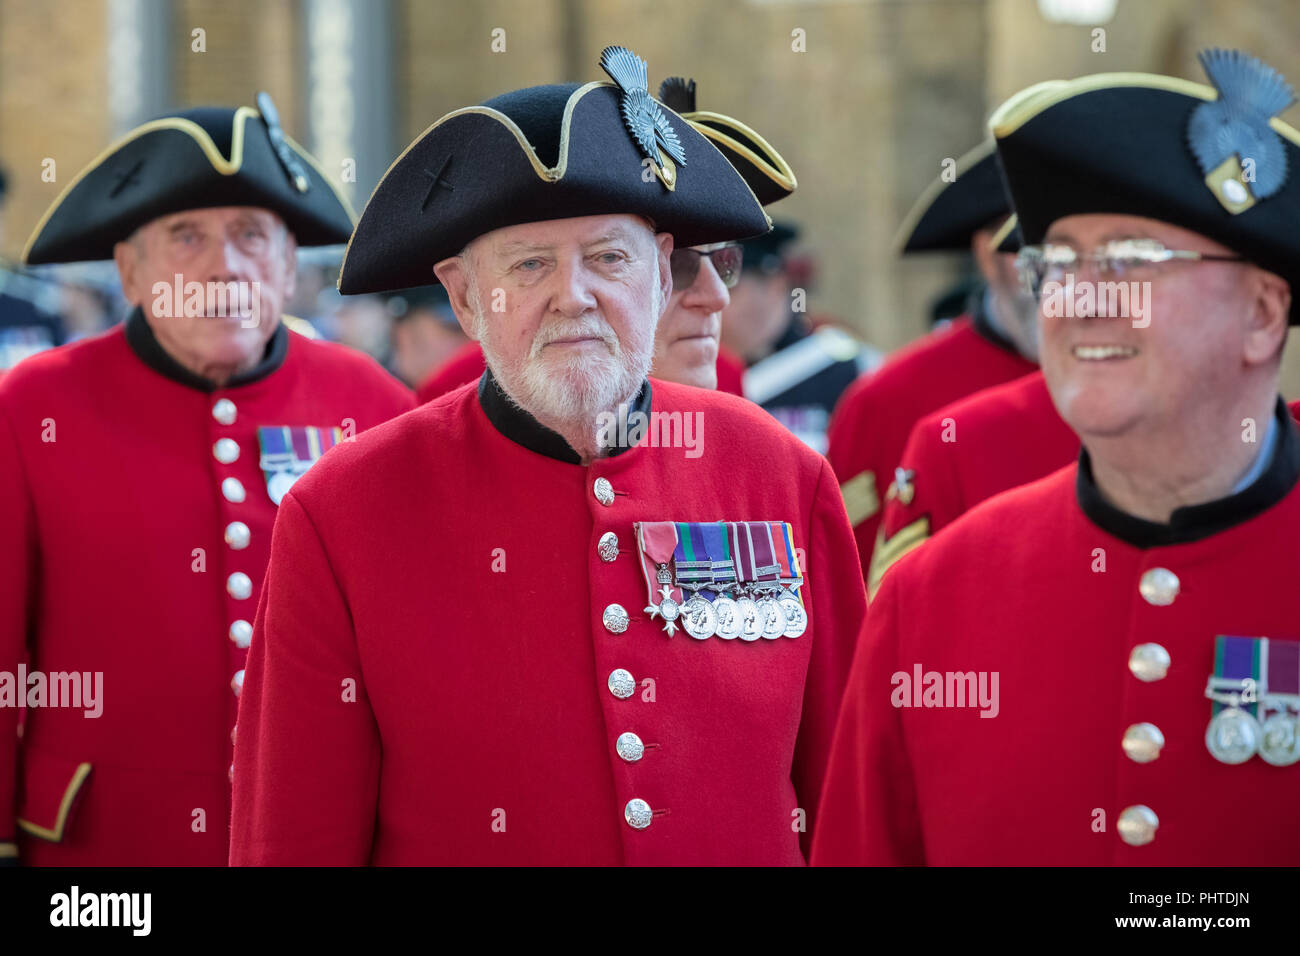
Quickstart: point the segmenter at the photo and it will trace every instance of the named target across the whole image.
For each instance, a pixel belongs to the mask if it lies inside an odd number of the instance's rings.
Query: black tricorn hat
[[[989,119],[1025,244],[1039,244],[1054,221],[1073,214],[1112,213],[1156,219],[1199,233],[1287,280],[1293,288],[1291,324],[1300,323],[1300,179],[1300,132],[1275,117],[1294,100],[1290,89],[1275,70],[1240,52],[1215,50],[1200,55],[1215,88],[1172,77],[1138,73],[1097,74],[1068,81],[1050,81],[1026,89],[1003,104]]]
[[[677,113],[714,144],[743,177],[761,203],[765,206],[791,195],[797,187],[795,175],[786,160],[758,133],[737,119],[718,113],[696,109],[696,81],[683,77],[669,77],[660,85],[659,100]]]
[[[932,182],[913,205],[895,235],[894,248],[900,254],[934,251],[969,251],[972,237],[976,231],[1006,216],[1012,210],[1003,185],[993,142],[985,141],[956,160],[950,172],[946,171]]]
[[[746,238],[766,232],[771,223],[745,180],[697,129],[650,97],[645,84],[645,64],[624,48],[610,47],[602,53],[602,65],[617,82],[539,86],[515,91],[442,116],[402,153],[385,174],[364,209],[346,252],[337,288],[346,295],[425,285],[434,280],[432,265],[457,254],[475,238],[502,227],[532,222],[605,214],[639,214],[673,236],[678,247]]]
[[[1018,252],[1023,245],[1020,234],[1017,216],[1013,212],[989,241],[996,252],[1009,254]]]
[[[259,109],[202,107],[174,113],[146,122],[116,141],[73,179],[42,217],[23,252],[23,261],[32,264],[112,259],[114,244],[129,237],[137,228],[161,216],[192,209],[222,206],[258,206],[281,215],[301,247],[346,243],[355,216],[347,202],[303,148],[283,134],[269,95],[258,94]]]

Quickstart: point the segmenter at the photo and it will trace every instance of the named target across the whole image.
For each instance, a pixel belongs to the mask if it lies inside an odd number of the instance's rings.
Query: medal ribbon
[[[1263,690],[1258,684],[1261,673],[1261,652],[1267,652],[1261,645],[1261,639],[1219,635],[1216,639],[1215,660],[1212,684],[1217,684],[1216,690],[1225,693],[1241,693],[1243,680],[1252,679],[1256,681],[1256,698],[1254,702],[1240,704],[1240,708],[1258,717],[1257,703]],[[1216,715],[1230,705],[1216,700],[1212,704],[1212,715]]]
[[[729,590],[734,579],[735,571],[731,559],[728,530],[723,522],[710,522],[699,526],[712,567],[712,581],[717,586],[716,591]],[[709,600],[713,600],[715,594],[711,591],[705,593]]]
[[[1268,709],[1285,712],[1289,703],[1292,709],[1300,710],[1300,643],[1292,641],[1279,641],[1265,639],[1267,643],[1267,683]]]
[[[746,584],[754,580],[753,573],[754,565],[753,544],[749,534],[749,529],[746,524],[737,522],[728,522],[727,526],[731,547],[731,552],[736,573],[736,579],[738,587],[743,589]]]
[[[711,565],[706,556],[701,560],[698,550],[698,543],[692,533],[692,524],[680,522],[676,524],[677,545],[674,554],[676,581],[679,585],[693,585],[711,580]]]
[[[774,547],[770,525],[765,522],[745,522],[752,543],[755,564],[754,571],[756,581],[775,582],[779,579],[780,566],[774,555]]]
[[[803,582],[801,571],[798,565],[797,555],[792,545],[792,529],[789,523],[772,522],[771,526],[777,558],[780,568],[780,583],[796,597],[802,606],[801,586]]]
[[[677,532],[675,522],[640,522],[636,526],[643,575],[647,583],[650,605],[658,605],[661,599],[660,588],[657,577],[657,569],[660,564],[666,565],[672,560],[677,542]],[[680,590],[672,589],[672,600],[680,602],[681,596]]]

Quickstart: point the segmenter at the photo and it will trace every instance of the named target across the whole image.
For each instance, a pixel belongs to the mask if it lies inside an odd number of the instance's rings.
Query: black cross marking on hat
[[[135,164],[125,171],[115,171],[114,175],[118,181],[110,192],[108,197],[112,198],[128,186],[136,184],[139,171],[144,163],[144,159],[140,159],[135,162]]]
[[[425,210],[434,194],[434,190],[440,186],[449,191],[454,191],[454,187],[449,180],[444,178],[443,174],[452,161],[450,154],[443,161],[436,174],[424,169],[420,171],[431,179],[430,185],[421,205],[421,212]]]

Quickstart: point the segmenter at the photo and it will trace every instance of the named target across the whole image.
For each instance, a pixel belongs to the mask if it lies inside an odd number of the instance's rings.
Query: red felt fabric
[[[297,484],[282,506],[241,703],[231,858],[233,864],[802,864],[810,834],[797,832],[802,809],[811,828],[838,701],[866,605],[852,535],[828,464],[750,403],[728,395],[653,381],[653,410],[703,415],[703,455],[644,444],[584,467],[541,456],[511,441],[490,425],[469,385],[369,433],[365,447],[341,448]],[[802,637],[749,642],[669,636],[645,614],[647,590],[637,565],[633,523],[644,520],[781,520],[793,524],[795,546],[804,550],[809,629]],[[628,764],[615,753],[615,739],[626,730],[638,734],[648,748],[640,761]],[[638,796],[656,813],[648,829],[634,831],[624,820],[624,806]],[[627,669],[639,684],[632,698],[616,699],[606,685],[615,668]],[[601,613],[610,603],[621,603],[633,621],[622,635],[604,628]],[[597,557],[597,540],[615,531],[622,551],[611,564]],[[608,508],[592,492],[596,477],[607,477],[617,494]]]
[[[877,498],[882,506],[911,429],[921,417],[973,392],[1020,377],[1036,369],[1029,361],[988,341],[976,332],[969,317],[964,315],[942,330],[930,334],[900,351],[871,373],[854,382],[840,400],[830,424],[827,455],[841,485],[866,472],[874,476]],[[865,578],[883,512],[879,507],[853,527]]]
[[[1216,634],[1300,640],[1300,610],[1293,585],[1300,573],[1300,551],[1290,545],[1300,528],[1300,490],[1241,525],[1193,543],[1140,550],[1092,525],[1075,502],[1076,464],[1038,481],[991,498],[955,522],[940,536],[897,562],[872,602],[840,716],[813,855],[814,864],[1064,865],[1293,865],[1300,856],[1300,829],[1286,823],[1300,795],[1296,767],[1273,767],[1256,757],[1237,767],[1219,763],[1205,749],[1211,702],[1203,695],[1212,669]],[[999,671],[1000,710],[996,718],[980,718],[978,708],[892,706],[895,673]],[[1116,825],[1123,808],[1148,805],[1160,819],[1153,843],[1135,847],[1120,841]],[[1162,643],[1173,659],[1166,678],[1144,684],[1127,667],[1131,649],[1144,642]],[[1151,721],[1167,740],[1157,760],[1139,765],[1120,746],[1127,726]],[[1154,566],[1176,573],[1182,589],[1169,606],[1154,606],[1139,596],[1139,578]],[[1105,571],[1097,571],[1095,548],[1104,550]]]

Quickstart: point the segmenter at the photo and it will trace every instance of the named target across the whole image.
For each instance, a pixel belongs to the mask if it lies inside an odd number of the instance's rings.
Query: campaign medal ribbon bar
[[[1261,653],[1266,654],[1266,639],[1220,636],[1216,637],[1214,671],[1207,683],[1206,696],[1212,700],[1211,709],[1212,716],[1206,731],[1206,746],[1212,756],[1221,762],[1232,765],[1244,763],[1258,752],[1262,734],[1255,712],[1260,691],[1260,678],[1265,672],[1261,665]]]
[[[691,595],[682,606],[682,625],[689,635],[698,640],[705,640],[716,634],[717,616],[712,604],[700,591],[713,583],[713,564],[710,560],[702,526],[696,523],[678,523],[678,544],[674,555],[677,585],[685,592],[691,590]]]

